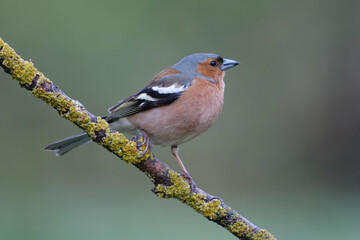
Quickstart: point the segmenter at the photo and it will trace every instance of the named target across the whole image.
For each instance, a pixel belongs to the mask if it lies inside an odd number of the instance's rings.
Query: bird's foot
[[[151,151],[151,147],[149,138],[146,133],[142,130],[141,129],[141,134],[138,134],[132,137],[130,140],[136,142],[137,144],[137,148],[139,152],[143,152],[142,153],[138,158],[142,158],[150,148],[150,152]],[[141,149],[143,145],[145,145],[145,149],[143,150]],[[142,141],[141,139],[142,137]]]
[[[181,176],[187,180],[190,186],[190,196],[191,196],[197,187],[195,182],[194,182],[192,178],[189,174],[190,173],[185,172],[187,173],[182,173]]]

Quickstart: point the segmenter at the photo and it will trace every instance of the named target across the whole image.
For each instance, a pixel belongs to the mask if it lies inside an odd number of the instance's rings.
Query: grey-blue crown
[[[211,53],[194,53],[196,54],[189,55],[185,57],[177,63],[172,66],[172,68],[173,68],[180,72],[185,73],[195,74],[197,69],[198,64],[203,62],[210,58],[215,58],[215,59],[219,57],[219,55]]]

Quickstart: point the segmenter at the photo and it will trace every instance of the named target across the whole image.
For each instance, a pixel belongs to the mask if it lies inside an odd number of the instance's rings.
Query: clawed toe
[[[137,158],[142,158],[150,148],[151,151],[151,147],[149,138],[146,133],[142,130],[140,130],[141,132],[141,134],[138,134],[132,137],[131,140],[137,143],[137,147],[138,151],[139,151],[143,153]],[[145,145],[145,149],[142,151],[141,148],[144,144]],[[140,140],[141,136],[143,138],[141,142]]]
[[[196,184],[193,180],[191,176],[187,173],[184,173],[180,175],[187,180],[190,186],[190,195],[192,195],[192,194],[195,190],[197,188]]]

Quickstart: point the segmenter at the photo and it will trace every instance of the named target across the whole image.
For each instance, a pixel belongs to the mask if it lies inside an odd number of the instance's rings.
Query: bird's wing
[[[137,93],[122,100],[114,106],[108,109],[110,115],[104,119],[109,121],[114,119],[119,118],[127,117],[140,112],[148,110],[152,108],[163,106],[170,104],[178,99],[186,90],[191,84],[191,78],[185,76],[181,74],[170,74],[162,77],[158,79],[154,79],[149,85]]]

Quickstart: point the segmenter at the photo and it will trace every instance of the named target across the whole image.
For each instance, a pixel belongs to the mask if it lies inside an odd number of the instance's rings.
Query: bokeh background
[[[359,49],[360,35],[360,2],[356,0],[252,1],[235,0],[231,1],[159,1],[19,0],[0,0],[0,36],[25,59],[32,59],[36,67],[71,97],[80,101],[91,113],[104,116],[108,107],[143,87],[157,72],[194,52],[213,52],[225,57],[241,61],[242,65],[227,71],[225,105],[221,116],[209,131],[192,141],[181,146],[182,159],[198,185],[209,193],[220,196],[231,206],[258,226],[268,229],[279,239],[352,239],[357,239],[360,214],[360,110]],[[188,207],[175,200],[158,200],[151,191],[152,183],[134,167],[126,164],[94,143],[88,144],[60,158],[42,150],[44,145],[79,132],[78,128],[58,116],[55,111],[39,100],[32,97],[5,73],[0,71],[1,88],[0,93],[0,239],[12,240],[115,239],[235,239],[226,230],[208,221]],[[180,170],[168,148],[154,148],[155,154],[175,169]]]

